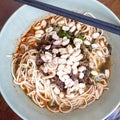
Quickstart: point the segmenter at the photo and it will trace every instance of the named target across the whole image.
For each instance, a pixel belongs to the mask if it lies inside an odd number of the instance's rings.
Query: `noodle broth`
[[[58,112],[67,113],[75,109],[79,109],[84,108],[89,104],[93,102],[98,99],[102,94],[104,90],[108,89],[108,80],[110,76],[110,69],[111,63],[110,59],[111,55],[111,46],[107,41],[102,30],[70,19],[59,16],[52,16],[48,18],[43,19],[32,25],[29,31],[23,36],[21,38],[20,42],[16,51],[13,57],[14,72],[13,70],[12,73],[14,80],[15,84],[19,85],[25,92],[33,101],[35,103],[41,107],[45,107],[49,110],[53,112]]]

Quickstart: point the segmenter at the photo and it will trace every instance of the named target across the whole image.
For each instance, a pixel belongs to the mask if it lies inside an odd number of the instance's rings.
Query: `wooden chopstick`
[[[74,20],[90,25],[104,30],[120,35],[120,26],[115,25],[111,23],[106,22],[101,20],[95,19],[97,18],[92,18],[88,16],[86,16],[82,14],[77,13],[61,8],[48,4],[35,0],[14,0],[31,6],[47,11],[58,15],[60,15]]]

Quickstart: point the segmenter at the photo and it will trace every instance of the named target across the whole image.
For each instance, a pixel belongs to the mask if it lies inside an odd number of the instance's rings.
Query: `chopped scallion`
[[[41,55],[41,51],[38,51],[38,55],[40,56]]]
[[[101,80],[97,77],[96,77],[93,79],[97,82]]]
[[[78,38],[82,40],[84,40],[84,37],[80,34],[78,34]]]
[[[61,37],[67,37],[69,40],[71,37],[71,35],[66,31],[61,31],[60,36]]]

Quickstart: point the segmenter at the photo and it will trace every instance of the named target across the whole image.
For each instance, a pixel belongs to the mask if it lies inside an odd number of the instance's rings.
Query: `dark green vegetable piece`
[[[94,76],[91,74],[89,74],[89,78],[90,78],[96,82],[96,83],[99,82],[100,79],[99,78]]]
[[[20,57],[18,60],[17,58],[16,64],[19,65],[21,61]]]
[[[40,56],[42,52],[40,51],[38,51],[38,55]]]
[[[109,43],[107,46],[110,56],[111,55],[112,49],[111,45]]]
[[[69,40],[71,37],[71,35],[66,31],[61,31],[60,33],[60,37],[67,37]]]
[[[89,77],[92,79],[94,79],[94,77],[90,72]]]
[[[79,33],[77,37],[82,40],[84,40],[84,37],[80,34]]]

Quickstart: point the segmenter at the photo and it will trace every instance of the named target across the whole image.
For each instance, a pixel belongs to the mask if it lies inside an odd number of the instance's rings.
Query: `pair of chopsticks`
[[[104,21],[89,17],[90,16],[87,16],[77,13],[61,8],[48,4],[35,0],[14,0],[20,2],[21,2],[21,3],[29,5],[43,10],[59,15],[69,18],[73,20],[74,20],[90,25],[104,30],[120,35],[120,26],[115,25],[111,23],[106,22]]]

